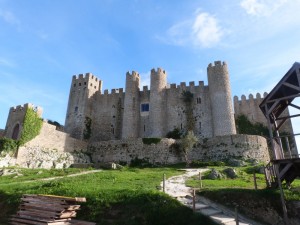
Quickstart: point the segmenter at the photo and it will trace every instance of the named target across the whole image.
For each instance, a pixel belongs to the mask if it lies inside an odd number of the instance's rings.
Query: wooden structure
[[[80,205],[76,204],[79,202],[84,202],[87,200],[84,198],[72,198],[59,196],[41,195],[24,195],[21,199],[21,203],[19,207],[19,210],[16,215],[11,218],[10,223],[12,225],[94,225],[97,223],[82,221],[75,220],[72,218],[76,217],[76,211],[80,209]]]
[[[282,116],[282,114],[287,107],[291,107],[300,110],[299,106],[293,103],[294,99],[300,96],[300,63],[296,62],[272,90],[264,99],[260,105],[260,108],[267,119],[272,150],[271,161],[265,168],[266,181],[268,187],[280,187],[281,199],[285,222],[288,225],[287,213],[282,186],[282,182],[285,181],[288,187],[297,177],[300,177],[300,160],[299,155],[291,152],[288,140],[288,136],[280,136],[279,131],[280,127],[284,124],[287,119],[300,116],[300,114],[286,116]],[[286,144],[286,151],[283,150],[282,138],[285,138]],[[290,134],[291,136],[295,136],[295,134]]]

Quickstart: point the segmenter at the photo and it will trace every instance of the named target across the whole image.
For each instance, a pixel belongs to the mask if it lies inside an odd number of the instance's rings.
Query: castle
[[[153,163],[176,163],[184,160],[172,147],[176,141],[172,139],[161,139],[161,142],[152,146],[143,143],[142,138],[165,138],[170,131],[177,129],[183,133],[192,130],[199,139],[199,142],[190,153],[190,157],[195,160],[224,160],[232,157],[247,158],[252,158],[266,162],[269,160],[268,146],[265,138],[255,135],[238,135],[234,118],[244,114],[253,123],[259,122],[267,126],[266,120],[258,106],[264,100],[258,93],[255,99],[251,93],[248,99],[243,95],[240,101],[235,95],[233,102],[232,100],[228,68],[225,62],[217,61],[207,67],[208,86],[201,80],[197,85],[193,82],[176,84],[167,84],[167,72],[160,68],[151,70],[150,83],[150,89],[146,86],[140,89],[140,75],[136,72],[127,72],[125,92],[122,88],[102,91],[103,82],[90,73],[73,76],[70,91],[64,131],[44,122],[40,135],[19,148],[16,159],[18,164],[27,167],[62,167],[64,163],[58,164],[54,157],[59,154],[58,158],[71,158],[62,154],[89,151],[93,162],[116,162],[120,161],[130,163],[134,158],[145,159]],[[0,132],[0,136],[17,139],[21,136],[26,109],[32,108],[41,116],[43,110],[28,103],[23,106],[11,107],[5,130]],[[291,121],[289,119],[280,130],[293,135]],[[293,154],[297,154],[297,148],[293,137],[288,140]],[[77,161],[71,160],[64,164],[68,165]],[[288,110],[284,113],[289,114]]]
[[[208,138],[226,135],[236,134],[236,131],[227,63],[218,61],[213,64],[209,64],[207,69],[208,83],[207,87],[201,80],[198,85],[191,81],[188,86],[183,82],[179,85],[167,83],[167,75],[166,71],[160,68],[151,70],[151,79],[150,90],[146,85],[140,90],[140,77],[138,73],[134,71],[126,74],[126,87],[124,92],[122,88],[118,89],[113,89],[109,94],[107,89],[102,93],[102,81],[90,73],[84,75],[80,74],[79,77],[73,76],[70,92],[67,112],[65,124],[65,131],[75,138],[83,140],[88,139],[91,141],[99,141],[149,137],[165,137],[167,133],[177,128],[184,131],[191,130],[200,138]]]

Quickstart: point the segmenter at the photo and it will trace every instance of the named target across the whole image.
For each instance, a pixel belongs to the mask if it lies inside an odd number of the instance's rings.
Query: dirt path
[[[193,176],[198,175],[200,171],[202,174],[209,169],[184,169],[185,174],[177,176],[171,177],[165,181],[165,192],[169,195],[175,198],[183,204],[188,207],[193,208],[193,199],[192,195],[193,189],[185,185],[186,180]],[[235,216],[235,212],[219,204],[217,204],[201,196],[196,196],[195,201],[195,212],[200,213],[209,217],[217,223],[221,225],[236,225]],[[262,225],[245,217],[239,215],[239,225]],[[163,181],[160,185],[163,186]]]

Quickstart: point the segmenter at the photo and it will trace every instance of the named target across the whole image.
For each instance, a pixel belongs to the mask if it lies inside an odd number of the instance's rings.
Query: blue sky
[[[149,83],[149,73],[152,68],[161,67],[167,71],[169,83],[175,83],[204,80],[207,85],[206,70],[208,64],[217,60],[227,61],[229,68],[233,95],[238,95],[270,91],[295,61],[300,61],[300,28],[300,0],[171,0],[42,0],[0,0],[0,92],[0,128],[4,128],[10,107],[30,102],[44,108],[44,118],[64,123],[70,85],[72,75],[91,72],[104,81],[104,89],[125,87],[125,75],[127,71],[137,70],[142,76],[142,85]]]

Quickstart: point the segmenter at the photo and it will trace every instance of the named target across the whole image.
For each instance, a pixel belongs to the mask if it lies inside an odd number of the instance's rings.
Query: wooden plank
[[[65,210],[76,210],[80,209],[80,205],[68,205],[56,206],[52,204],[33,204],[26,202],[25,203],[21,203],[20,207],[18,208],[23,209],[41,209],[47,211],[61,212]]]
[[[70,221],[59,221],[49,222],[45,222],[33,220],[28,220],[20,218],[12,218],[11,221],[14,222],[20,223],[28,225],[69,225],[71,224]]]
[[[49,199],[60,201],[75,202],[86,202],[86,198],[84,197],[73,197],[75,198],[71,197],[59,196],[51,195],[23,195],[24,198],[30,197],[32,198]]]

